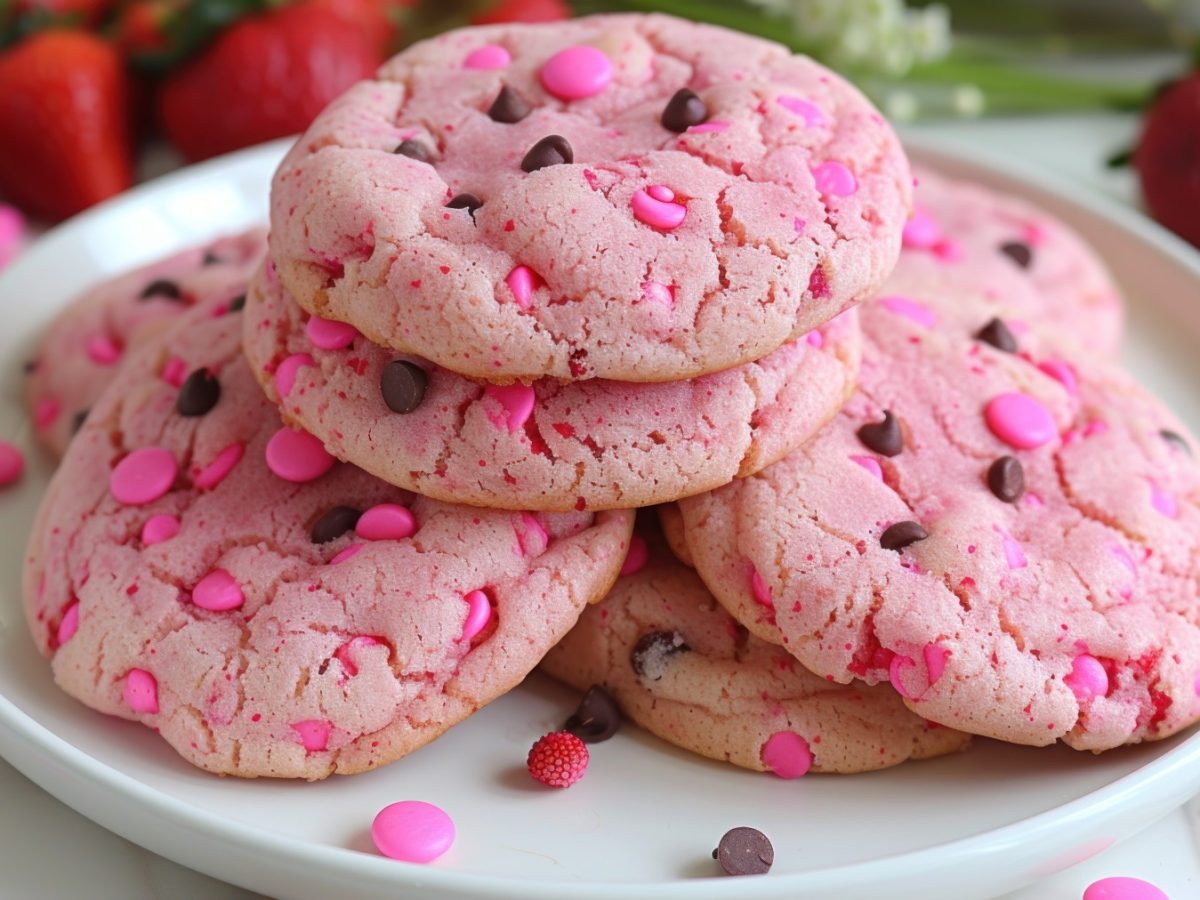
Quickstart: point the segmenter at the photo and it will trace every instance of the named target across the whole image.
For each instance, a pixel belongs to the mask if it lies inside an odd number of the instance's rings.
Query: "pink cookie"
[[[622,576],[604,601],[588,609],[573,630],[543,659],[543,670],[580,690],[603,683],[630,718],[662,739],[703,756],[790,779],[811,772],[855,773],[883,768],[911,759],[928,758],[962,749],[970,739],[964,733],[932,725],[908,710],[889,686],[838,685],[809,673],[781,648],[748,635],[718,604],[697,576],[671,557],[660,541],[651,537],[651,561],[636,573]]]
[[[661,15],[617,15],[538,25],[509,25],[453,31],[411,47],[381,68],[378,79],[352,87],[317,119],[276,172],[272,192],[272,246],[281,279],[305,310],[352,324],[372,341],[470,377],[505,383],[549,376],[567,380],[677,381],[757,360],[874,292],[894,265],[912,188],[908,165],[891,127],[853,87],[821,66],[774,43]],[[504,48],[499,65],[469,65],[484,46]]]
[[[290,458],[286,443],[269,462],[266,446],[284,428],[240,353],[241,320],[196,309],[134,354],[96,405],[52,482],[34,530],[25,570],[25,606],[32,633],[62,689],[94,709],[151,727],[192,764],[225,775],[317,778],[372,769],[419,747],[521,681],[574,622],[587,602],[600,598],[616,578],[629,543],[632,512],[545,514],[491,511],[441,503],[394,488],[347,464],[299,480],[310,451]],[[220,400],[202,415],[180,414],[181,391],[158,377],[167,358],[182,359],[188,371],[205,370],[220,386]],[[214,459],[235,457],[218,475],[197,483]],[[369,516],[371,540],[355,535],[355,525]],[[136,469],[119,467],[136,452],[145,459]]]
[[[858,326],[850,310],[805,337],[788,343],[758,362],[684,382],[637,384],[598,380],[573,383],[541,378],[530,386],[489,387],[413,357],[402,357],[359,336],[347,347],[323,351],[307,337],[303,311],[286,296],[281,285],[261,276],[252,279],[245,318],[247,355],[267,394],[282,406],[283,415],[321,438],[331,452],[391,482],[436,498],[489,506],[567,510],[633,506],[665,501],[715,487],[758,470],[794,449],[834,416],[851,391],[858,362]]]
[[[124,357],[167,323],[195,305],[203,305],[215,315],[227,310],[244,291],[247,279],[258,266],[266,250],[265,231],[255,230],[189,249],[149,265],[98,284],[65,308],[52,323],[29,366],[25,397],[39,440],[60,457],[91,407],[116,374]]]
[[[1074,391],[1040,366],[1032,334],[1021,353],[1005,352],[951,323],[934,329],[879,302],[863,310],[864,355],[859,389],[839,416],[810,444],[752,477],[681,504],[688,548],[702,576],[718,597],[756,636],[785,646],[810,670],[841,683],[890,681],[920,715],[957,729],[1026,744],[1065,743],[1094,751],[1171,735],[1200,718],[1200,627],[1195,583],[1200,576],[1200,473],[1193,458],[1195,442],[1173,416],[1121,371],[1082,357],[1066,365]]]

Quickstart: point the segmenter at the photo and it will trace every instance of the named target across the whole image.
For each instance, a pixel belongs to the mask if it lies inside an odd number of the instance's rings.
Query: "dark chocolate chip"
[[[1186,452],[1189,456],[1193,455],[1193,450],[1187,441],[1183,436],[1172,430],[1168,429],[1161,429],[1159,432],[1161,438],[1168,443],[1173,445]]]
[[[998,250],[1008,256],[1019,266],[1026,269],[1030,266],[1032,259],[1032,249],[1028,244],[1018,241],[1003,243]]]
[[[636,675],[654,681],[661,679],[671,658],[677,654],[692,650],[679,631],[654,631],[643,635],[636,643],[630,655],[631,665]]]
[[[726,874],[736,876],[765,874],[770,870],[774,859],[773,847],[766,835],[756,829],[744,826],[731,829],[721,839],[717,848],[713,850],[712,855]]]
[[[661,118],[661,123],[663,127],[673,132],[682,133],[689,127],[700,124],[706,121],[709,115],[707,106],[702,98],[690,89],[682,88],[675,93],[665,106]]]
[[[90,411],[90,409],[84,409],[77,412],[73,417],[71,431],[72,435],[77,434],[85,422]]]
[[[573,163],[573,151],[569,142],[560,135],[550,135],[539,140],[526,154],[521,164],[522,171],[529,173],[554,165]]]
[[[1005,323],[999,318],[993,318],[975,334],[976,338],[1004,352],[1015,353],[1018,348],[1017,340]]]
[[[923,540],[929,536],[927,531],[918,523],[914,521],[902,521],[892,525],[884,531],[880,538],[880,544],[883,549],[898,551],[916,542]]]
[[[427,387],[427,376],[423,369],[413,363],[401,360],[395,360],[387,364],[383,370],[380,383],[381,391],[385,404],[395,413],[410,413],[422,403]]]
[[[473,219],[476,210],[482,207],[483,201],[473,194],[469,193],[460,193],[452,198],[446,205],[447,208],[458,209],[466,209]]]
[[[421,162],[429,163],[432,159],[432,155],[428,147],[423,143],[419,141],[411,139],[406,139],[395,148],[394,153],[408,157]]]
[[[894,457],[903,451],[903,437],[899,423],[893,414],[888,410],[883,410],[883,421],[862,425],[857,432],[857,436],[866,447],[886,457]]]
[[[1011,503],[1016,501],[1024,494],[1025,486],[1023,468],[1019,460],[1009,454],[995,460],[988,469],[987,476],[987,484],[994,495],[1002,501]]]
[[[235,297],[229,304],[228,311],[231,313],[241,312],[244,308],[246,301],[246,295],[243,293]]]
[[[182,290],[176,282],[165,279],[156,279],[145,286],[139,295],[139,299],[148,300],[157,297],[172,300],[181,300],[183,296]]]
[[[223,260],[211,250],[206,250],[203,256],[202,265],[208,266],[220,263]]]
[[[361,515],[360,510],[346,506],[335,506],[323,514],[312,527],[311,534],[312,542],[318,544],[326,543],[335,539],[354,528]]]
[[[508,86],[504,86],[494,100],[488,111],[488,116],[494,121],[506,124],[514,124],[526,118],[531,111],[531,107],[522,95]]]
[[[192,372],[183,383],[177,396],[176,411],[182,416],[195,417],[207,414],[219,401],[221,394],[220,382],[207,368],[200,368]]]
[[[27,376],[32,374],[38,369],[38,361],[35,359],[24,361],[22,368],[23,374]]]
[[[614,699],[604,688],[594,684],[583,697],[575,713],[568,718],[563,729],[577,736],[586,743],[600,743],[610,738],[618,731],[621,721],[621,713]]]

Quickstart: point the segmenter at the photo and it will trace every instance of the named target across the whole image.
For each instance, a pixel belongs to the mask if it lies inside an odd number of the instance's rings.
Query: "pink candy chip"
[[[756,568],[752,571],[750,580],[752,596],[758,604],[769,609],[774,609],[773,596],[770,588]]]
[[[160,498],[169,491],[177,475],[177,465],[172,453],[157,447],[144,447],[133,451],[123,458],[114,468],[110,476],[110,492],[115,499],[126,505],[144,505]]]
[[[45,430],[54,424],[61,412],[61,404],[53,398],[44,398],[37,403],[34,412],[34,424],[40,430]]]
[[[857,180],[853,173],[845,164],[835,161],[828,161],[814,168],[812,172],[816,188],[822,196],[848,196],[854,194],[858,188]]]
[[[510,434],[519,433],[532,414],[535,400],[534,388],[525,385],[514,384],[505,386],[489,385],[485,388],[484,396],[500,405],[500,410],[487,412],[488,419],[497,428],[506,427]]]
[[[417,531],[415,519],[408,509],[398,504],[384,503],[370,508],[359,517],[355,527],[356,534],[366,540],[398,540],[410,537]]]
[[[882,481],[883,479],[883,472],[880,464],[874,457],[853,455],[849,458],[855,463],[867,471],[874,477]]]
[[[913,658],[896,653],[891,659],[889,665],[889,681],[898,694],[907,699],[916,699],[917,697],[904,683],[903,675],[909,669],[915,668],[916,664]]]
[[[805,336],[806,342],[815,349],[820,349],[824,347],[825,339],[821,331],[814,329]]]
[[[67,608],[58,627],[56,634],[56,640],[59,647],[67,643],[77,632],[79,624],[79,604],[77,600]]]
[[[505,68],[511,63],[511,56],[508,50],[498,45],[486,45],[480,47],[468,54],[463,63],[464,68],[480,70],[493,70]]]
[[[1103,665],[1094,657],[1087,653],[1077,656],[1073,662],[1071,672],[1062,679],[1072,691],[1078,700],[1083,701],[1106,695],[1109,687],[1109,677]]]
[[[1038,365],[1039,370],[1058,381],[1066,390],[1072,396],[1076,395],[1078,390],[1077,377],[1073,368],[1063,360],[1052,359],[1043,362]]]
[[[674,288],[666,284],[651,281],[641,283],[642,300],[657,303],[669,309],[673,309],[675,304],[674,293]]]
[[[312,481],[327,473],[336,461],[324,448],[319,440],[306,432],[294,430],[285,426],[275,433],[269,440],[265,449],[266,464],[273,473],[287,481],[301,483]]]
[[[936,642],[932,642],[925,645],[923,649],[923,655],[928,674],[928,679],[931,686],[939,681],[944,673],[947,659],[951,656],[951,651]]]
[[[788,731],[774,733],[760,748],[760,759],[767,768],[779,777],[786,779],[800,778],[810,770],[813,760],[812,753],[808,742],[798,734]]]
[[[300,368],[314,365],[314,361],[311,355],[307,353],[299,353],[286,357],[278,366],[274,375],[274,383],[280,398],[288,397],[292,390]]]
[[[545,528],[535,516],[527,511],[519,514],[520,528],[515,527],[520,555],[525,556],[534,556],[539,555],[547,549],[549,542],[549,536]]]
[[[159,708],[157,682],[154,676],[146,670],[135,668],[129,671],[126,677],[123,692],[125,703],[135,712],[145,714],[158,714]]]
[[[641,570],[648,563],[649,554],[645,540],[638,535],[634,535],[631,540],[628,553],[619,573],[622,576],[632,575]]]
[[[329,565],[334,565],[339,564],[351,558],[359,553],[363,548],[363,544],[351,544],[333,556],[329,561]]]
[[[540,74],[541,82],[547,91],[562,100],[578,100],[593,96],[601,92],[611,83],[613,76],[613,66],[608,57],[596,47],[577,45],[565,49],[552,56],[544,65]]]
[[[236,443],[227,447],[218,454],[216,458],[197,474],[194,479],[195,486],[202,490],[211,490],[227,477],[244,455],[244,444]]]
[[[1094,882],[1085,889],[1082,900],[1169,900],[1168,895],[1151,883],[1133,877],[1110,877]]]
[[[929,309],[916,301],[900,296],[891,296],[880,299],[880,303],[886,310],[909,319],[918,324],[928,328],[934,327],[937,322],[937,316]]]
[[[524,310],[530,306],[534,284],[534,273],[528,266],[519,265],[510,272],[505,281],[511,292],[518,307]]]
[[[305,328],[306,335],[313,345],[321,349],[332,350],[343,349],[351,345],[359,333],[352,325],[334,320],[327,319],[313,315],[308,321]]]
[[[86,347],[89,358],[99,365],[112,365],[120,359],[122,351],[118,343],[107,335],[96,335],[89,339]]]
[[[373,637],[365,635],[360,635],[343,644],[335,651],[334,656],[340,663],[347,676],[353,677],[358,674],[359,666],[356,658],[359,651],[368,647],[380,645],[380,641]]]
[[[1008,567],[1013,570],[1024,568],[1027,566],[1027,559],[1022,548],[1021,544],[1005,532],[1000,531],[1002,538],[1002,545]]]
[[[178,357],[171,357],[164,365],[161,375],[162,379],[169,384],[177,388],[181,387],[188,373],[187,365],[184,360]]]
[[[825,124],[825,118],[821,109],[809,101],[799,97],[788,95],[781,95],[776,98],[776,102],[779,106],[796,115],[800,116],[808,127],[817,127]]]
[[[141,539],[144,546],[151,546],[169,540],[177,535],[181,527],[179,519],[172,515],[162,514],[151,517],[144,523],[141,533]]]
[[[294,723],[290,726],[297,734],[307,753],[321,752],[327,749],[329,737],[332,731],[332,723],[326,720],[310,719]]]
[[[244,602],[244,595],[240,586],[230,573],[223,569],[214,569],[202,578],[194,587],[191,596],[193,604],[200,608],[212,611],[227,611],[241,607]]]
[[[1150,485],[1150,498],[1152,506],[1165,517],[1173,519],[1178,516],[1178,503],[1174,495],[1155,484]]]
[[[482,631],[490,619],[492,613],[490,600],[484,592],[479,590],[474,590],[465,595],[464,599],[468,606],[468,611],[460,640],[464,642],[468,642]]]
[[[639,190],[632,195],[631,204],[634,215],[637,220],[652,227],[662,230],[671,230],[682,224],[686,215],[686,206],[674,201],[674,192],[659,184],[646,189]]]
[[[455,828],[449,816],[439,807],[420,801],[403,801],[388,805],[378,813],[372,823],[371,832],[374,843],[381,854],[390,858],[413,863],[428,863],[444,854],[455,841]]]
[[[902,244],[905,248],[929,250],[935,247],[941,240],[943,236],[939,223],[928,212],[917,206],[904,226],[902,233]]]
[[[1034,449],[1047,443],[1055,437],[1057,432],[1053,417],[1043,404],[1029,395],[1018,392],[1008,392],[997,396],[988,402],[984,414],[987,425],[996,437],[1017,449]]]
[[[24,471],[24,458],[19,448],[7,441],[0,440],[0,488],[12,484],[18,480]]]

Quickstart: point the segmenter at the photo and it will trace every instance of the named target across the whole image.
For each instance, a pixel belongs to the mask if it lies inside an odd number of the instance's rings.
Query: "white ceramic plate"
[[[1165,814],[1200,789],[1200,734],[1093,757],[1064,749],[1036,750],[982,742],[961,756],[850,778],[812,776],[790,783],[693,758],[630,727],[595,749],[588,777],[566,792],[544,791],[524,774],[523,758],[534,738],[560,723],[573,705],[573,695],[537,677],[423,750],[382,771],[313,785],[215,778],[190,768],[144,728],[94,714],[60,694],[26,634],[19,599],[20,554],[51,465],[34,450],[20,406],[21,366],[46,322],[74,293],[98,277],[265,218],[268,179],[284,147],[278,143],[198,166],[137,189],[49,233],[0,279],[0,435],[18,441],[29,453],[31,467],[21,486],[0,494],[0,754],[52,794],[113,831],[185,865],[264,893],[291,898],[427,897],[618,898],[904,898],[995,896],[1093,855]],[[1200,333],[1200,267],[1196,253],[1151,224],[1103,201],[1071,196],[992,162],[950,157],[919,145],[916,155],[949,171],[1026,194],[1068,218],[1100,248],[1131,297],[1132,318],[1127,360],[1194,427],[1200,424],[1200,362],[1193,349]],[[368,828],[375,811],[390,802],[412,798],[438,803],[455,819],[459,837],[451,852],[431,866],[416,867],[380,858],[371,849]],[[760,828],[774,840],[777,861],[769,876],[751,879],[718,879],[709,852],[726,829],[742,823]]]

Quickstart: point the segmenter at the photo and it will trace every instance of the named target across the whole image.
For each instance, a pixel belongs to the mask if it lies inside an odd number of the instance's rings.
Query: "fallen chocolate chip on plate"
[[[586,743],[598,743],[609,739],[618,731],[621,723],[621,714],[616,702],[604,688],[598,685],[592,685],[582,699],[576,711],[566,721],[563,730],[572,733]]]
[[[731,829],[722,837],[717,848],[712,851],[712,856],[726,874],[735,876],[764,874],[768,872],[773,864],[774,854],[773,846],[765,834],[754,828],[744,826]]]

